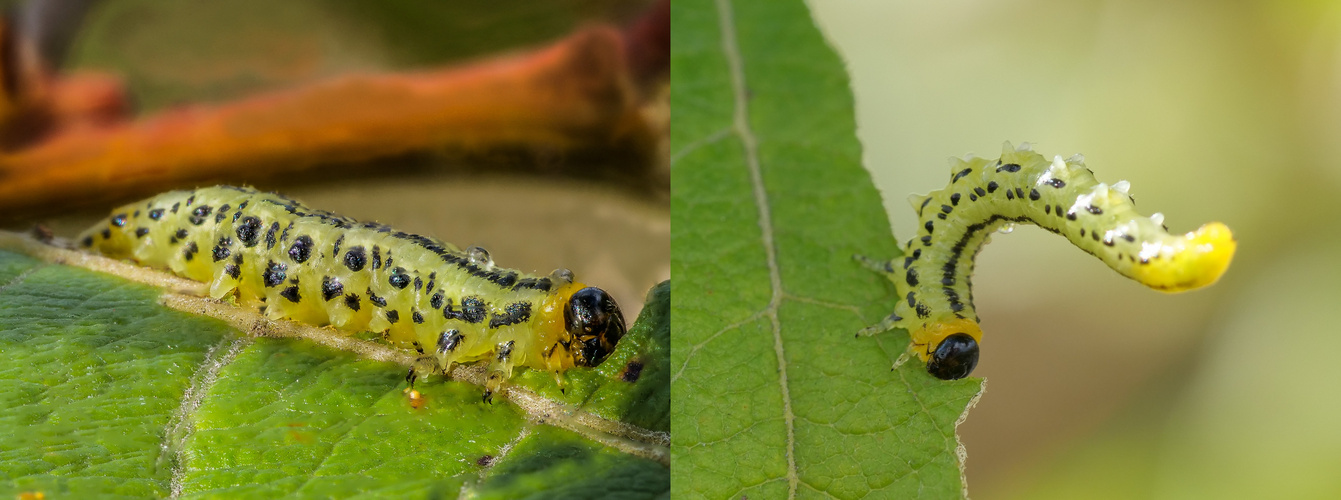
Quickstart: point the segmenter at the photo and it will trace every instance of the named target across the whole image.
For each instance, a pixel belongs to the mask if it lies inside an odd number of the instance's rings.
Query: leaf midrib
[[[795,498],[799,480],[795,458],[795,443],[794,416],[787,374],[787,365],[778,312],[783,296],[783,291],[777,260],[768,194],[763,182],[761,165],[759,159],[757,141],[749,124],[748,94],[742,58],[737,44],[731,0],[716,0],[723,52],[732,81],[732,95],[735,103],[732,128],[742,143],[757,211],[762,243],[764,248],[771,289],[770,299],[762,313],[769,319],[778,369],[779,385],[783,406],[783,418],[787,432],[786,451],[787,465],[788,499]]]

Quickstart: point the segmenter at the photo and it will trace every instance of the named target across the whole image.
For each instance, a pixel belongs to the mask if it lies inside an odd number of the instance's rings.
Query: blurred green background
[[[902,240],[915,234],[907,194],[942,188],[950,178],[946,157],[968,153],[996,158],[1004,140],[1030,142],[1045,156],[1083,153],[1100,181],[1128,179],[1142,213],[1163,212],[1172,231],[1187,231],[1214,219],[1230,225],[1240,243],[1236,260],[1218,286],[1184,295],[1164,295],[1126,280],[1063,240],[1031,226],[995,238],[978,259],[975,297],[986,335],[977,376],[988,378],[988,391],[959,430],[968,451],[967,482],[973,498],[1341,498],[1341,425],[1341,336],[1335,318],[1341,306],[1341,236],[1341,1],[906,1],[811,1],[817,23],[849,64],[866,164],[883,193],[895,234]]]

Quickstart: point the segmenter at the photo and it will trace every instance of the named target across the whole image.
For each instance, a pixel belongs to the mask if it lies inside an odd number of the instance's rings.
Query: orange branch
[[[623,34],[610,27],[591,27],[533,53],[478,62],[472,65],[424,73],[350,76],[300,88],[249,97],[231,103],[182,107],[137,120],[98,125],[97,121],[54,128],[52,133],[0,154],[0,214],[29,211],[58,202],[96,203],[201,182],[239,177],[238,169],[270,175],[334,163],[347,163],[420,151],[479,151],[518,147],[560,152],[653,142],[648,124],[639,112],[638,91],[630,71]],[[95,104],[74,104],[75,108],[106,108],[104,93],[93,92]]]

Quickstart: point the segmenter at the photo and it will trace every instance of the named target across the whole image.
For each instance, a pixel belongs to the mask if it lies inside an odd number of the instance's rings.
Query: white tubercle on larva
[[[1165,216],[1159,212],[1154,212],[1150,217],[1150,219],[1155,225],[1162,226],[1164,225]]]
[[[1130,183],[1126,180],[1121,180],[1110,186],[1115,190],[1125,195],[1129,195]]]
[[[1060,155],[1055,155],[1050,167],[1054,171],[1063,171],[1070,166],[1064,161]]]
[[[1067,158],[1066,162],[1075,164],[1078,166],[1084,166],[1085,158],[1083,154],[1077,153],[1068,158]]]

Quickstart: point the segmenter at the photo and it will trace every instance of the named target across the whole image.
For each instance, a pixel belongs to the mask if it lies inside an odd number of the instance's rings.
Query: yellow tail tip
[[[1175,253],[1158,258],[1145,265],[1137,266],[1138,280],[1154,288],[1167,292],[1174,293],[1192,290],[1213,284],[1222,276],[1229,266],[1235,252],[1237,244],[1230,229],[1221,222],[1211,222],[1184,236],[1185,245]]]

